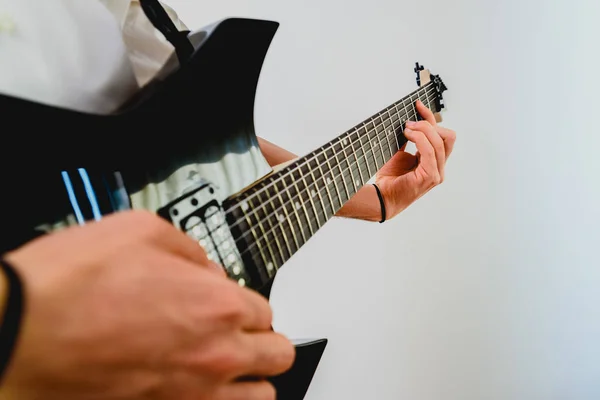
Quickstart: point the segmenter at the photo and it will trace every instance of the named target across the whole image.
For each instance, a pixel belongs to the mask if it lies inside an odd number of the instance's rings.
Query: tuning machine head
[[[445,107],[444,100],[442,94],[448,89],[438,74],[436,75],[431,74],[429,70],[425,68],[416,61],[414,70],[417,76],[416,80],[419,87],[422,87],[432,82],[435,92],[434,100],[431,105],[437,122],[441,122],[442,118],[440,113]]]
[[[424,69],[424,66],[420,65],[417,61],[415,64],[414,72],[416,73],[416,78],[417,84],[420,88],[421,86],[421,71],[425,70]]]

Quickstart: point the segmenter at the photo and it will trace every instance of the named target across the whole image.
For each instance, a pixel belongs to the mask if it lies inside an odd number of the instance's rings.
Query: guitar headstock
[[[429,70],[425,68],[417,62],[415,65],[414,71],[417,75],[416,79],[418,87],[422,87],[432,82],[436,92],[433,104],[431,104],[431,109],[435,117],[437,122],[441,122],[442,120],[441,112],[445,107],[443,96],[443,92],[447,91],[447,88],[440,76],[432,74]]]

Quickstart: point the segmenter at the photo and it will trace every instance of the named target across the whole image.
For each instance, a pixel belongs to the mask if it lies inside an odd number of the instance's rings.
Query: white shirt
[[[137,0],[0,0],[0,94],[5,94],[85,112],[108,113],[114,110],[151,79],[173,52],[173,48],[146,17]],[[179,29],[186,29],[173,10],[163,5]]]

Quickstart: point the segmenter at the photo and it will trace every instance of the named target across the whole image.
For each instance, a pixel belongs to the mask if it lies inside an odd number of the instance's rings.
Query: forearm
[[[352,218],[378,222],[381,218],[381,211],[379,202],[375,188],[371,185],[367,185],[363,187],[348,201],[344,205],[335,215],[339,217]],[[260,148],[270,166],[275,166],[292,160],[298,158],[297,155],[270,142],[259,137],[258,139]]]

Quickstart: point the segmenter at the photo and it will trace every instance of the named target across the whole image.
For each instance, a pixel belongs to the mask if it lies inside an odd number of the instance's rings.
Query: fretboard
[[[420,119],[415,104],[418,98],[429,108],[436,111],[437,92],[433,84],[429,83],[352,128],[330,142],[288,165],[226,203],[225,208],[228,222],[244,259],[259,268],[262,279],[270,277],[308,241],[326,222],[332,218],[353,195],[357,193],[406,142],[403,132],[405,121]]]

